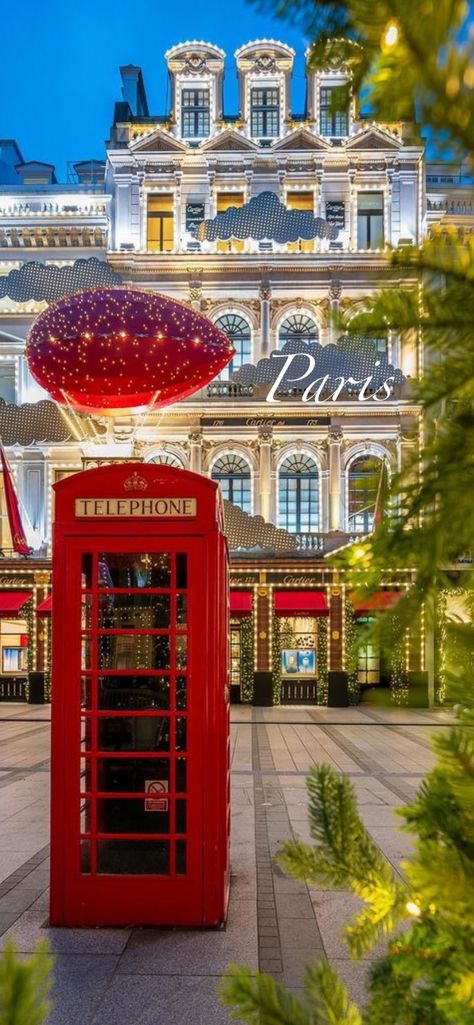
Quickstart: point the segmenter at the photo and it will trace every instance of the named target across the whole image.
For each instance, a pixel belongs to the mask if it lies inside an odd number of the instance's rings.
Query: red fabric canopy
[[[329,615],[329,608],[327,602],[325,593],[321,591],[299,591],[281,590],[275,592],[274,599],[274,607],[275,615],[280,616],[322,616]]]
[[[350,596],[356,615],[361,615],[367,612],[373,612],[384,611],[388,609],[397,602],[402,597],[402,592],[398,590],[385,590],[376,592],[371,597],[358,599],[352,594]]]
[[[231,591],[230,598],[230,612],[232,616],[250,616],[252,613],[252,591],[237,590],[235,591]]]
[[[36,615],[48,617],[51,616],[52,612],[52,594],[51,594],[40,603],[36,610]]]
[[[4,591],[0,592],[0,615],[6,618],[17,616],[20,611],[26,603],[32,596],[32,591],[12,591]]]

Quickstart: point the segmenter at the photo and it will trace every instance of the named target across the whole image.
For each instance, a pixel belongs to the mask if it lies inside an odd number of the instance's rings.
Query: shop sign
[[[193,517],[197,516],[197,502],[195,498],[148,498],[79,498],[75,500],[75,516],[81,518],[172,518]]]
[[[202,417],[199,424],[203,427],[224,427],[237,426],[264,428],[276,428],[290,426],[304,427],[319,426],[329,426],[331,422],[330,417],[326,416],[308,417],[288,416],[290,417],[278,417],[271,415],[263,417],[240,417],[236,416],[224,417]]]
[[[204,220],[205,214],[205,206],[203,202],[191,202],[186,205],[186,222],[185,220],[186,231],[195,236],[199,224]]]
[[[345,226],[345,203],[342,201],[326,201],[326,220],[328,224],[334,225],[343,230]]]

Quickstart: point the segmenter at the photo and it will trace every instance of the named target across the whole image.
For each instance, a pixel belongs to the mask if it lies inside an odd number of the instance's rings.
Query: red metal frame
[[[121,925],[138,924],[215,925],[225,919],[229,884],[229,789],[228,560],[219,495],[213,481],[172,467],[122,464],[77,474],[57,484],[53,563],[53,642],[51,923],[58,925]],[[144,483],[147,497],[195,497],[197,515],[183,519],[76,519],[75,498],[122,498],[135,472]],[[169,578],[153,587],[147,577],[143,586],[119,586],[112,578],[115,562],[123,562],[129,575],[155,563],[160,553],[169,568]],[[153,799],[145,788],[151,782],[164,793]],[[177,577],[185,555],[188,581]],[[183,620],[181,596],[187,596],[187,613]],[[143,605],[148,622],[137,627]]]

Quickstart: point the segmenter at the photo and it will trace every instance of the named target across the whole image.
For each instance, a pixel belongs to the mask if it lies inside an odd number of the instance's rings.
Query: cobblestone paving
[[[224,1025],[231,1020],[216,996],[216,985],[229,962],[240,962],[269,972],[299,992],[305,964],[315,957],[326,957],[337,967],[355,999],[363,999],[366,965],[351,962],[341,937],[342,928],[357,904],[349,893],[314,890],[285,876],[273,859],[282,842],[293,835],[309,841],[305,779],[309,766],[323,760],[350,777],[356,789],[364,822],[381,851],[398,871],[400,861],[409,849],[410,839],[396,829],[395,808],[415,795],[421,777],[433,764],[429,735],[450,723],[449,713],[441,711],[299,708],[232,708],[233,815],[231,900],[226,928],[220,931],[135,929],[65,930],[48,928],[49,738],[49,708],[0,703],[0,942],[12,935],[21,953],[32,950],[39,937],[47,937],[56,956],[54,1006],[48,1025]]]

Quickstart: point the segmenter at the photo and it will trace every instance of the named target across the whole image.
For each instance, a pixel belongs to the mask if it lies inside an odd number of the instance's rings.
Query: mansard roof
[[[281,139],[274,143],[272,149],[278,151],[293,150],[318,150],[329,151],[332,147],[321,136],[317,135],[308,128],[304,126],[300,126],[295,128]]]
[[[157,126],[139,136],[129,144],[129,149],[135,153],[157,153],[155,152],[183,153],[187,151],[187,147],[185,143],[173,136],[167,131],[159,126]]]
[[[384,127],[372,123],[347,140],[346,144],[346,148],[355,149],[372,149],[401,148],[402,144],[400,139],[394,134]]]

